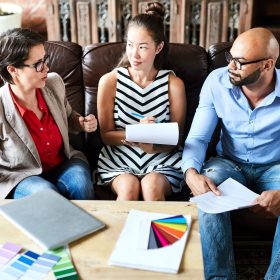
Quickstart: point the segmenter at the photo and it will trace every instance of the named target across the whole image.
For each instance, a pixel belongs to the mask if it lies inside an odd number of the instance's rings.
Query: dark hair
[[[165,61],[167,57],[168,49],[168,45],[167,41],[165,37],[164,21],[165,9],[161,3],[157,2],[152,2],[147,4],[147,7],[144,13],[137,15],[130,20],[128,25],[127,30],[128,31],[130,27],[136,26],[145,28],[148,32],[157,46],[159,44],[163,41],[164,45],[160,53],[156,55],[154,63],[155,68],[159,70],[163,68]],[[119,66],[129,66],[129,61],[125,52],[118,65]]]
[[[28,29],[14,28],[15,29],[10,29],[0,34],[0,76],[2,80],[11,84],[14,84],[12,77],[8,71],[6,66],[11,65],[17,67],[23,66],[25,60],[28,59],[30,49],[35,46],[42,44],[44,44],[45,41],[41,35],[32,31]]]

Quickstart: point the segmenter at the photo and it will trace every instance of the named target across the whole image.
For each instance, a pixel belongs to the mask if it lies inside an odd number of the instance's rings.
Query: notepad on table
[[[26,197],[16,200],[4,205],[0,206],[0,213],[10,221],[20,228],[24,232],[45,249],[53,249],[67,244],[104,227],[104,223],[97,219],[56,192],[49,189],[38,192]]]

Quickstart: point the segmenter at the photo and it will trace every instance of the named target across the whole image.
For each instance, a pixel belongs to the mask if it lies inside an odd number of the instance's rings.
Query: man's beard
[[[242,86],[251,84],[256,82],[259,79],[261,72],[259,67],[258,69],[246,77],[242,79],[240,75],[232,73],[229,69],[228,72],[233,76],[241,78],[238,80],[234,80],[233,78],[229,77],[230,82],[235,86]]]

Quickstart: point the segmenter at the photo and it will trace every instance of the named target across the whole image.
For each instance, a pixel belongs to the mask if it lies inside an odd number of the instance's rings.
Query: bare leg
[[[126,173],[116,177],[113,181],[111,185],[112,189],[117,195],[117,200],[138,200],[140,191],[140,183],[139,179],[135,176],[128,173]]]
[[[152,172],[144,177],[141,181],[141,188],[143,196],[143,200],[148,201],[161,201],[165,200],[165,197],[170,195],[172,193],[172,189],[170,184],[166,177],[166,176],[156,172]]]

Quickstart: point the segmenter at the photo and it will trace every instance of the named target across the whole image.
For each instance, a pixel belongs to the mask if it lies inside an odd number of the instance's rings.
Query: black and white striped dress
[[[174,192],[180,192],[180,184],[183,179],[183,175],[180,167],[182,151],[176,150],[171,152],[165,153],[148,154],[139,148],[126,145],[120,146],[111,146],[107,145],[102,148],[99,158],[97,172],[99,185],[107,184],[117,176],[124,173],[130,173],[141,178],[151,172],[158,172],[165,175],[171,184]],[[170,122],[170,107],[168,93],[168,79],[170,70],[160,70],[155,80],[145,88],[141,88],[131,79],[127,68],[122,67],[116,69],[117,73],[117,89],[114,107],[114,119],[116,130],[125,130],[126,124],[132,124],[139,123],[139,119],[130,113],[135,112],[147,116],[153,116],[160,122]]]

